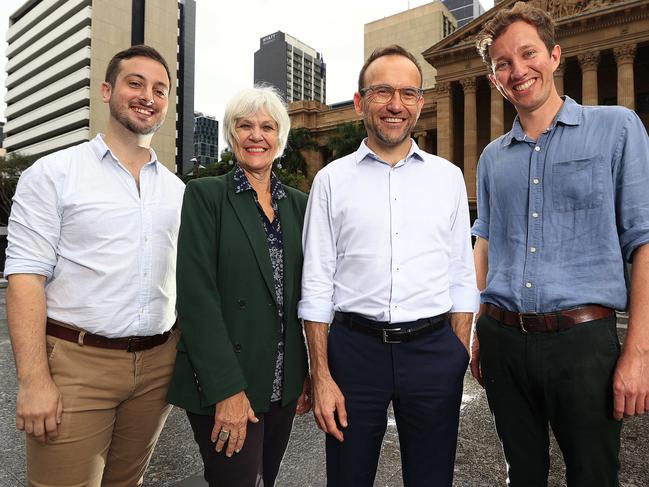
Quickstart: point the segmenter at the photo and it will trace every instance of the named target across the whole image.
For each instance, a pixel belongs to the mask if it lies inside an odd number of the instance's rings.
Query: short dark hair
[[[360,92],[364,87],[364,76],[370,64],[380,57],[396,55],[397,56],[402,56],[413,62],[419,71],[421,81],[420,88],[423,86],[423,76],[422,69],[418,61],[414,55],[399,45],[395,44],[389,46],[375,49],[365,62],[360,72],[358,80],[358,91]]]
[[[171,83],[171,74],[167,62],[157,50],[150,46],[141,44],[130,47],[115,54],[109,62],[105,74],[105,82],[109,83],[113,87],[120,69],[120,64],[122,60],[127,60],[136,57],[146,57],[158,62],[164,67],[170,83]]]
[[[518,21],[522,21],[536,28],[539,36],[550,53],[556,44],[555,35],[555,27],[552,19],[547,12],[534,6],[530,3],[518,1],[509,9],[503,9],[497,12],[497,14],[485,24],[476,38],[476,49],[491,72],[492,68],[491,64],[492,60],[489,54],[489,49],[493,42],[512,24]]]

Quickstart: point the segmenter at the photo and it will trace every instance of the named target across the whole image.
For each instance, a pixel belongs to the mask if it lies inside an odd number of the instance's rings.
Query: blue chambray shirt
[[[534,141],[527,138],[517,117],[510,132],[490,143],[480,157],[478,168],[478,218],[473,225],[472,234],[489,240],[487,285],[480,299],[516,312],[549,312],[591,303],[622,309],[626,309],[628,297],[624,274],[624,261],[631,261],[634,250],[649,241],[649,136],[635,112],[622,107],[602,106],[582,106],[566,96],[554,123]]]

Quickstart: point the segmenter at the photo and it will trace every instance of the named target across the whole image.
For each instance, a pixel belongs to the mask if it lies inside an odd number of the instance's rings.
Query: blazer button
[[[236,353],[237,353],[241,352],[242,348],[241,344],[237,344],[239,343],[235,344],[233,348]]]
[[[246,304],[245,300],[238,300],[238,305],[240,309],[244,309],[246,308]]]

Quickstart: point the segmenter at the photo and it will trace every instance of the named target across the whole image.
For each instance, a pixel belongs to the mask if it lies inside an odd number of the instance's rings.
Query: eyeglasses
[[[414,105],[423,97],[423,90],[418,88],[413,87],[395,88],[389,85],[373,85],[362,89],[358,92],[363,96],[367,96],[369,101],[384,104],[390,102],[393,98],[398,90],[401,101],[404,105]]]

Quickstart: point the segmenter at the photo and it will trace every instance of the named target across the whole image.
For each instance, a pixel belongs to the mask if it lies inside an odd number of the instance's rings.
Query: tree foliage
[[[7,225],[8,219],[10,213],[12,201],[20,175],[27,168],[36,160],[36,156],[28,156],[17,153],[13,153],[5,156],[0,156],[0,224]]]
[[[366,131],[362,121],[352,121],[337,126],[327,141],[325,163],[326,164],[336,159],[343,157],[356,151],[361,142],[366,136]]]

